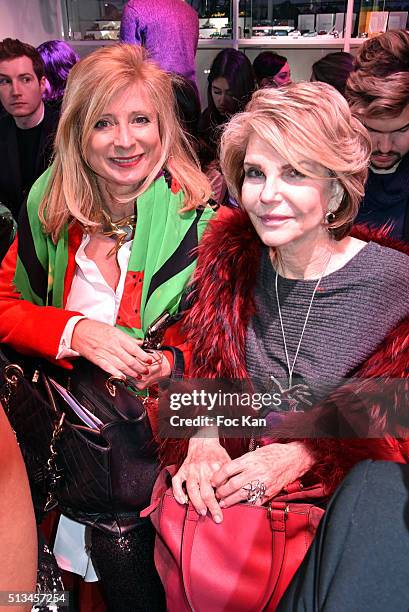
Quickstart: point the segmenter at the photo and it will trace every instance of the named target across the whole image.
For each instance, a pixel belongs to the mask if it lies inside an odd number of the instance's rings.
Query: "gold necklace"
[[[137,218],[137,214],[132,214],[113,222],[110,216],[105,210],[102,210],[103,219],[102,228],[102,234],[115,240],[116,242],[112,249],[108,252],[107,257],[117,253],[123,245],[133,239],[136,225]]]

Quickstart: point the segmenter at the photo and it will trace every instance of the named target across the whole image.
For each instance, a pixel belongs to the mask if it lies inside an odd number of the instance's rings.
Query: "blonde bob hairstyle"
[[[276,89],[270,88],[258,90],[253,96],[244,113],[234,116],[225,129],[221,141],[221,165],[230,193],[241,204],[241,192],[244,176],[243,164],[248,141],[252,134],[256,134],[298,171],[311,177],[339,182],[345,192],[329,228],[334,239],[340,240],[348,234],[363,196],[371,145],[367,130],[351,113],[344,97],[330,85],[320,82],[304,82]],[[304,165],[305,161],[318,163],[323,170],[317,174]]]
[[[162,149],[162,154],[157,164],[134,193],[135,198],[147,189],[161,170],[166,167],[180,185],[185,197],[183,211],[189,210],[207,202],[211,195],[211,188],[207,179],[201,171],[196,157],[177,120],[176,104],[172,86],[172,77],[148,59],[143,48],[133,45],[119,44],[114,46],[100,48],[76,64],[70,72],[63,101],[62,112],[55,140],[55,154],[50,181],[40,206],[39,214],[45,230],[56,242],[65,223],[75,218],[91,231],[98,227],[101,220],[102,196],[95,173],[87,162],[87,149],[95,125],[114,96],[136,84],[142,87],[156,109]]]

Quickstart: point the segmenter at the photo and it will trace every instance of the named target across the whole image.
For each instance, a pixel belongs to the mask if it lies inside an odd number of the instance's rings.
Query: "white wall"
[[[62,38],[61,25],[61,11],[60,0],[0,0],[0,40],[7,37],[16,38],[36,46],[47,40]]]

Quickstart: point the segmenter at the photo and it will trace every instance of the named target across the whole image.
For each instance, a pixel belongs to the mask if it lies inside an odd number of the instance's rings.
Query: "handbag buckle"
[[[5,383],[1,391],[0,398],[5,408],[8,413],[10,399],[15,391],[17,387],[19,379],[20,378],[24,377],[24,371],[20,366],[16,364],[10,363],[4,367],[3,371],[3,375]]]
[[[126,379],[114,376],[110,376],[105,382],[105,385],[110,395],[114,398],[116,395],[116,385],[125,383]]]
[[[12,363],[5,366],[3,373],[5,382],[13,387],[17,385],[19,377],[23,377],[24,373],[23,369],[17,364]]]
[[[272,517],[272,510],[273,512],[272,503],[274,502],[269,502],[268,506],[267,507],[267,515],[268,519],[271,519]],[[289,511],[290,511],[290,508],[289,504],[286,504],[282,511],[284,512],[284,520],[287,520]]]

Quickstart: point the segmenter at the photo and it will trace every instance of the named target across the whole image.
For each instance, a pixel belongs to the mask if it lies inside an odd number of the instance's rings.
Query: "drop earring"
[[[334,185],[333,195],[330,200],[328,204],[328,210],[324,217],[324,224],[328,226],[335,221],[336,216],[335,214],[339,208],[342,202],[344,195],[344,190],[340,184],[337,181]],[[332,228],[328,228],[329,230]]]

